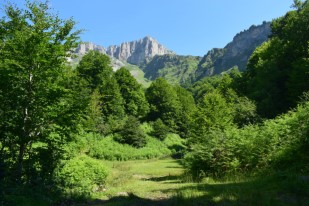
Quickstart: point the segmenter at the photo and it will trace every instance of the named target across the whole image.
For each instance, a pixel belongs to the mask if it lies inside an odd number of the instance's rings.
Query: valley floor
[[[166,160],[146,160],[119,162],[105,161],[102,163],[111,168],[111,174],[108,180],[107,185],[100,193],[97,193],[93,200],[87,202],[85,205],[105,205],[109,206],[148,205],[309,205],[309,181],[295,176],[282,175],[259,178],[254,178],[246,179],[233,177],[233,181],[215,181],[209,178],[205,178],[201,183],[195,183],[183,174],[184,170],[177,160],[168,159]]]

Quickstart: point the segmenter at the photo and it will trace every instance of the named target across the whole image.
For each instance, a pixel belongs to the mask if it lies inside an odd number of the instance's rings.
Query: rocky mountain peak
[[[106,51],[104,47],[97,45],[91,42],[85,42],[80,44],[78,44],[80,45],[76,48],[75,53],[82,55],[83,55],[92,50],[98,51],[102,53],[106,54]]]
[[[137,41],[125,42],[120,45],[116,46],[111,46],[107,48],[107,54],[113,57],[122,61],[125,61],[131,64],[137,65],[141,64],[157,55],[171,54],[175,53],[166,48],[156,40],[149,36],[147,36]]]

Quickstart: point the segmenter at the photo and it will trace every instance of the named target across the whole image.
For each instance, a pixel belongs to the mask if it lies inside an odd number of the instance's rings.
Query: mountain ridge
[[[95,50],[110,56],[113,69],[116,70],[123,66],[132,65],[136,69],[141,69],[145,73],[145,77],[149,80],[153,80],[158,77],[162,77],[174,84],[181,84],[192,83],[208,76],[212,76],[228,70],[232,68],[237,68],[241,71],[245,71],[247,62],[254,50],[264,42],[266,41],[271,33],[270,22],[263,22],[263,24],[257,26],[253,25],[248,29],[238,33],[234,37],[232,41],[223,48],[214,48],[209,51],[202,57],[187,55],[178,55],[161,44],[155,39],[153,37],[147,36],[136,41],[124,42],[117,46],[117,45],[110,46],[105,49],[104,47],[89,42],[83,43],[76,49],[75,53],[81,57],[90,50]],[[139,71],[140,75],[143,72]]]
[[[171,54],[174,53],[165,47],[156,40],[149,36],[144,37],[144,38],[134,41],[121,43],[120,45],[116,46],[109,46],[107,49],[107,54],[112,57],[113,57],[122,61],[125,61],[131,64],[138,65],[139,65],[152,58],[157,55]]]
[[[224,48],[213,48],[204,56],[200,62],[195,75],[198,80],[206,76],[212,76],[220,73],[229,69],[237,67],[239,71],[245,71],[247,62],[254,50],[264,42],[266,41],[271,33],[271,28],[269,22],[263,22],[263,24],[257,26],[253,25],[248,29],[236,34],[231,42],[227,44]]]

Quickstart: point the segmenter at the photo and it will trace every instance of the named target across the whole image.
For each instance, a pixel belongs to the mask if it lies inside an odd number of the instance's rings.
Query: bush
[[[213,176],[222,176],[233,173],[256,172],[271,170],[279,171],[288,170],[296,172],[308,172],[309,156],[308,148],[309,146],[309,101],[295,110],[271,120],[264,121],[262,125],[250,125],[240,129],[233,127],[227,128],[224,130],[217,130],[213,129],[201,136],[195,139],[190,146],[190,150],[185,156],[185,165],[196,178],[202,175]]]
[[[60,167],[56,173],[56,179],[61,184],[61,188],[68,197],[77,198],[84,198],[89,197],[91,193],[103,187],[106,181],[108,174],[107,170],[100,161],[96,160],[84,155],[77,157],[70,160],[65,161],[63,165]]]
[[[162,142],[154,138],[146,137],[147,143],[144,147],[140,148],[135,148],[127,144],[122,144],[114,141],[114,137],[111,136],[99,139],[98,139],[94,145],[93,144],[91,150],[89,150],[88,155],[97,159],[126,161],[127,160],[137,160],[157,158],[167,157],[172,155],[171,150]]]
[[[64,159],[71,159],[78,155],[82,154],[86,154],[93,158],[105,160],[118,160],[122,161],[129,160],[137,160],[157,158],[161,158],[175,156],[180,156],[180,153],[182,153],[184,146],[186,140],[182,139],[177,135],[171,133],[167,135],[164,141],[162,141],[148,135],[145,136],[146,145],[140,148],[132,147],[131,145],[125,144],[120,143],[114,140],[116,138],[112,135],[106,137],[99,134],[93,133],[83,133],[76,137],[72,143],[65,145],[66,154]],[[147,133],[151,133],[152,129],[149,123],[144,123],[140,128]]]
[[[183,157],[184,155],[185,150],[186,148],[186,144],[185,146],[186,141],[179,136],[180,135],[169,133],[169,134],[168,133],[163,141],[163,142],[171,152],[173,158],[177,158],[178,159]]]
[[[169,132],[169,127],[165,125],[161,119],[160,118],[158,119],[152,124],[153,130],[151,134],[152,134],[152,136],[156,137],[161,140],[164,140],[166,136]]]
[[[146,141],[145,137],[146,137],[144,132],[140,127],[140,123],[137,118],[133,117],[134,116],[129,116],[123,127],[119,133],[115,136],[115,140],[120,143],[124,144],[128,144],[134,147],[138,148],[142,147],[146,145]]]

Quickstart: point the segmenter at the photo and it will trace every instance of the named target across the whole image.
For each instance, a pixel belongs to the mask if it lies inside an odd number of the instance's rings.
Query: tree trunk
[[[19,151],[17,163],[17,174],[16,179],[19,184],[21,181],[23,170],[23,159],[26,147],[26,144],[25,143],[21,143],[19,149]]]

